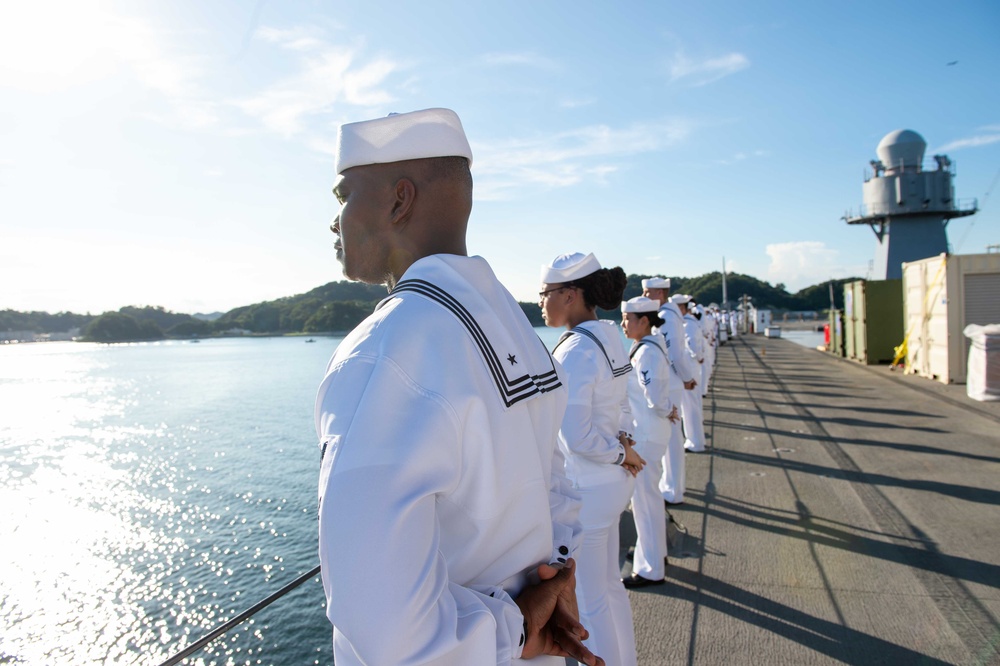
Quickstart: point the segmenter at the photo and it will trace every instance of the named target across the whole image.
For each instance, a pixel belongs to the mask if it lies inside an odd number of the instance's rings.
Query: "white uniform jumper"
[[[685,448],[692,451],[701,452],[705,450],[705,439],[702,418],[702,387],[699,380],[699,385],[692,391],[685,391],[683,407],[683,421],[685,437]],[[689,354],[694,360],[698,370],[700,380],[701,369],[704,364],[704,333],[699,321],[691,314],[686,314],[683,319],[684,323],[685,340]]]
[[[684,335],[683,316],[676,304],[668,302],[662,305],[658,313],[664,324],[658,331],[663,335],[671,370],[670,396],[672,404],[677,405],[679,415],[683,415],[683,405],[687,395],[701,389],[697,385],[694,390],[685,390],[683,384],[696,377],[695,360],[687,353]],[[659,486],[664,500],[670,503],[679,503],[684,502],[685,480],[684,438],[681,422],[671,423],[671,434],[663,461],[663,471]]]
[[[450,665],[507,664],[521,656],[523,617],[513,600],[537,565],[567,558],[579,541],[578,501],[563,474],[564,461],[555,441],[567,398],[561,373],[518,306],[482,258],[435,254],[413,263],[384,302],[338,346],[318,393],[315,422],[323,451],[320,479],[319,551],[329,619],[334,627],[334,656],[338,666],[369,664]],[[562,658],[545,657],[543,663],[562,664]]]
[[[582,545],[577,555],[577,597],[581,622],[591,633],[585,644],[610,665],[634,666],[637,661],[630,603],[621,579],[619,564],[619,519],[632,494],[633,478],[620,464],[626,454],[618,439],[619,431],[631,432],[632,420],[627,395],[628,374],[632,370],[619,328],[614,322],[591,320],[563,334],[553,353],[565,372],[565,382],[569,390],[568,404],[559,433],[559,445],[566,457],[566,474],[581,497],[580,521],[583,531]]]
[[[714,332],[715,326],[714,320],[710,312],[707,311],[703,313],[699,322],[703,330],[704,340],[704,353],[705,361],[702,367],[702,372],[703,380],[701,393],[703,397],[707,394],[710,384],[713,369],[715,361],[715,336]]]
[[[632,497],[633,515],[637,533],[637,539],[632,568],[633,573],[651,580],[664,579],[667,544],[666,514],[659,486],[664,458],[672,429],[668,417],[673,407],[670,398],[670,371],[662,335],[650,335],[633,345],[630,357],[634,370],[628,382],[628,395],[635,426],[635,449],[648,464],[637,476]]]

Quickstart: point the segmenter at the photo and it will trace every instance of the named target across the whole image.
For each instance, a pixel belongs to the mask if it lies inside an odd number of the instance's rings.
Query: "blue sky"
[[[180,312],[214,311],[297,293],[342,278],[328,227],[338,207],[330,192],[337,124],[434,106],[453,107],[461,116],[474,151],[475,201],[468,248],[490,260],[500,278],[522,301],[535,298],[539,266],[562,252],[593,251],[605,265],[620,265],[628,272],[692,276],[726,267],[795,289],[833,277],[865,274],[874,255],[874,236],[866,227],[849,227],[839,218],[862,203],[862,176],[882,136],[901,127],[921,132],[931,154],[945,151],[957,165],[956,192],[960,199],[979,198],[980,214],[951,222],[948,236],[957,253],[978,253],[1000,240],[1000,185],[1000,2],[644,2],[378,2],[142,0],[118,2],[0,2],[0,308],[103,312],[126,305],[159,305]]]

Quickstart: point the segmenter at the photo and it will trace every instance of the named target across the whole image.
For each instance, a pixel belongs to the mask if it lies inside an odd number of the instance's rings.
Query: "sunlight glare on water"
[[[0,537],[4,544],[0,585],[0,662],[22,664],[155,664],[316,565],[315,487],[318,455],[310,416],[316,387],[338,339],[320,338],[323,344],[305,345],[301,339],[216,340],[194,345],[180,342],[105,346],[72,343],[0,346],[0,503]],[[206,648],[191,664],[329,664],[331,650],[320,585],[312,581],[289,596],[285,607],[269,609]]]

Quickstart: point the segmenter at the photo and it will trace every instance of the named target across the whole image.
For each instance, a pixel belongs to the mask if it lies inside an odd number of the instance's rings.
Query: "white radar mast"
[[[875,233],[877,243],[872,280],[897,279],[902,278],[902,263],[937,255],[949,251],[946,230],[949,219],[973,215],[978,210],[976,201],[962,205],[954,198],[954,165],[946,155],[933,155],[934,163],[927,168],[923,163],[927,142],[915,131],[903,129],[891,132],[882,139],[875,150],[879,159],[870,161],[872,171],[866,174],[863,190],[863,205],[859,215],[849,213],[842,218],[849,224],[868,224]]]

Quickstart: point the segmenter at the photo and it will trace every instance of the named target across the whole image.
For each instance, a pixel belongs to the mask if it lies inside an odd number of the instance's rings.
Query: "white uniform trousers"
[[[703,372],[705,381],[702,387],[702,391],[703,395],[707,393],[710,386],[716,360],[717,350],[715,345],[706,343],[705,363],[703,364],[704,372]]]
[[[685,390],[682,404],[683,422],[685,437],[684,448],[700,453],[705,450],[705,439],[702,418],[702,408],[701,387],[697,386],[692,390]]]
[[[581,622],[591,633],[584,643],[590,650],[604,659],[607,665],[636,666],[637,662],[632,614],[627,592],[623,586],[619,564],[619,525],[621,512],[625,509],[632,493],[633,484],[631,475],[628,481],[578,488],[581,499],[580,521],[583,529],[582,542],[576,555],[576,592]]]
[[[659,487],[662,471],[664,455],[667,448],[666,442],[636,442],[635,450],[648,462],[635,479],[635,486],[632,496],[632,509],[637,535],[632,572],[647,579],[658,580],[664,578],[665,572],[664,560],[667,555],[667,540],[666,513]]]
[[[659,482],[659,488],[663,500],[672,503],[684,502],[685,477],[684,438],[681,421],[671,423],[670,437],[668,441],[666,451],[662,459],[662,472]],[[671,404],[678,405],[678,414],[681,415],[681,406],[684,394],[690,392],[685,390],[670,391]]]

